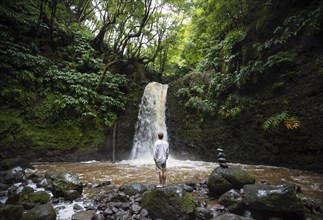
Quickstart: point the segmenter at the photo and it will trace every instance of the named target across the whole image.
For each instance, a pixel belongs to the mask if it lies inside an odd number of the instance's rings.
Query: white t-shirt
[[[167,141],[161,140],[160,139],[155,142],[154,153],[154,158],[155,162],[162,164],[166,163],[167,158],[168,160],[169,150],[169,145]]]

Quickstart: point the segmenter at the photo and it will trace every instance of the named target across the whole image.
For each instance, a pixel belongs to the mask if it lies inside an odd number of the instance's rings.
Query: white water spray
[[[164,140],[168,141],[167,140],[167,133],[165,112],[166,108],[166,102],[168,85],[155,82],[152,82],[147,85],[144,92],[139,109],[138,115],[138,119],[136,124],[135,133],[131,155],[131,159],[152,160],[153,156],[153,152],[154,144],[157,139],[157,135],[160,131],[164,133]]]

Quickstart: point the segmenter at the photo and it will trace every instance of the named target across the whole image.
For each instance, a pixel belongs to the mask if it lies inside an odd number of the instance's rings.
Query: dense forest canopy
[[[36,149],[79,148],[80,143],[85,146],[96,146],[102,144],[105,132],[113,127],[142,84],[155,79],[168,83],[181,79],[182,83],[175,93],[184,103],[188,121],[197,120],[202,123],[209,117],[218,117],[224,119],[235,119],[248,106],[260,104],[257,100],[241,94],[252,84],[260,83],[264,80],[272,81],[274,89],[278,90],[284,86],[285,81],[274,78],[278,73],[285,79],[296,77],[302,72],[301,65],[306,61],[298,61],[303,48],[308,46],[306,42],[315,41],[321,33],[322,5],[321,1],[233,0],[38,0],[22,1],[1,0],[0,13],[0,53],[1,89],[0,93],[1,107],[2,137],[1,144],[5,150],[13,146]],[[265,131],[284,122],[287,129],[298,129],[302,124],[296,110],[289,108],[288,99],[279,111],[265,117],[261,124]],[[318,58],[312,61],[316,63],[305,71],[322,76],[322,59]],[[57,146],[56,139],[65,140]],[[95,127],[96,133],[90,132]],[[319,112],[323,111],[322,104]]]

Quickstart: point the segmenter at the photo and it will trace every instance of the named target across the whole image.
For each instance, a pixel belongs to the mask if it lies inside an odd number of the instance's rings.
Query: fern
[[[292,116],[294,117],[289,117],[285,119],[284,123],[287,129],[292,130],[297,129],[301,127],[301,123],[300,122],[296,116]]]
[[[265,120],[262,127],[263,127],[264,130],[268,130],[269,128],[273,128],[277,127],[277,126],[288,118],[288,114],[285,110],[284,112],[276,114]]]

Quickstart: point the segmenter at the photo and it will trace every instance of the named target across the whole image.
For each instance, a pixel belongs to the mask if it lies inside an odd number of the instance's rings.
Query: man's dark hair
[[[163,133],[158,133],[158,137],[159,139],[163,139]]]

